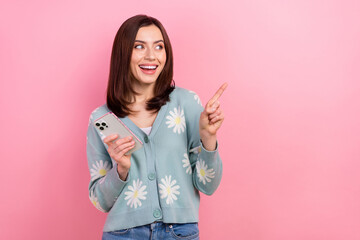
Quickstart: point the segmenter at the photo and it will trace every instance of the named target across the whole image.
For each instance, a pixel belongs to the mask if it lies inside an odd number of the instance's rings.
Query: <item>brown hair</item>
[[[146,26],[153,25],[157,26],[160,30],[163,36],[166,54],[166,63],[155,84],[154,91],[154,97],[147,101],[147,110],[158,111],[166,102],[170,100],[169,96],[175,87],[175,83],[173,80],[173,57],[171,45],[169,38],[162,24],[155,18],[144,15],[137,15],[128,19],[122,24],[117,33],[114,40],[111,57],[110,68],[107,90],[107,107],[119,117],[124,117],[131,113],[131,111],[128,106],[133,100],[133,96],[137,94],[132,87],[133,76],[130,69],[130,63],[135,39],[139,28]]]

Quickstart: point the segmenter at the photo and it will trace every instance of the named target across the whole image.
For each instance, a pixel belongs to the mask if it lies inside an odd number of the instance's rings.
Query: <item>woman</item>
[[[113,44],[107,94],[107,103],[91,112],[87,136],[87,155],[91,178],[89,189],[90,198],[95,207],[108,214],[103,231],[103,239],[198,239],[199,235],[198,225],[199,191],[211,195],[219,185],[222,174],[222,162],[218,154],[216,134],[224,119],[218,99],[228,84],[223,85],[203,109],[199,98],[194,92],[176,87],[173,83],[173,60],[171,44],[165,29],[157,19],[143,15],[137,15],[125,21],[118,31]],[[94,126],[94,121],[108,112],[113,112],[143,143],[143,147],[129,155],[124,155],[136,144],[131,137],[119,138],[115,134],[102,139]]]

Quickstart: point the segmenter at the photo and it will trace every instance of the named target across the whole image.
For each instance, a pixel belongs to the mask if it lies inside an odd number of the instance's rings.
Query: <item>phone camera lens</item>
[[[104,128],[102,127],[100,127],[100,130],[104,130]]]
[[[103,121],[102,126],[106,126],[106,123],[104,122]]]
[[[100,124],[98,123],[96,123],[96,126],[100,126]]]

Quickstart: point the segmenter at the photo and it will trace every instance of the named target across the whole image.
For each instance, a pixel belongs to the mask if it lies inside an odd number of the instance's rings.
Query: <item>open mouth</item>
[[[155,73],[158,66],[159,65],[139,65],[139,66],[143,73],[148,74],[153,74]]]
[[[155,65],[139,65],[140,68],[146,70],[154,70],[159,66]]]

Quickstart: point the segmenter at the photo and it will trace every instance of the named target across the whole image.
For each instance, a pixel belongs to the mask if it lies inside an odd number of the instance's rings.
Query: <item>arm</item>
[[[189,150],[189,158],[193,172],[193,184],[197,189],[207,195],[212,195],[219,186],[222,176],[222,161],[218,152],[218,148],[216,139],[216,135],[208,138],[204,137],[200,138],[200,130],[199,125],[200,117],[204,109],[201,105],[194,101],[194,96],[199,96],[190,93],[189,102],[186,108],[186,115],[187,123],[186,121]]]
[[[120,179],[117,169],[117,164],[114,160],[114,165],[101,138],[97,132],[90,117],[90,122],[88,127],[87,136],[87,155],[88,165],[91,177],[89,188],[89,196],[91,201],[95,207],[104,212],[109,212],[117,198],[120,194],[124,187],[127,182]]]

